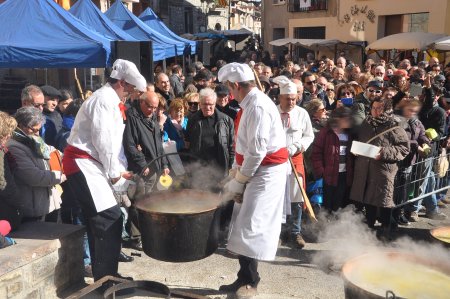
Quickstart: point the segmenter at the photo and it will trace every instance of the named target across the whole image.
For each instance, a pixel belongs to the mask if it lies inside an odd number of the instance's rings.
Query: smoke
[[[368,227],[364,220],[362,213],[355,213],[353,205],[339,211],[336,216],[331,217],[327,215],[323,216],[319,220],[323,224],[317,233],[319,242],[325,242],[330,246],[330,250],[322,250],[317,252],[313,257],[313,263],[326,272],[334,271],[339,272],[346,261],[355,257],[368,253],[373,253],[389,251],[398,251],[416,255],[425,259],[446,262],[450,261],[450,253],[441,244],[414,240],[409,237],[402,237],[389,243],[385,243],[379,240],[376,236],[376,232]]]

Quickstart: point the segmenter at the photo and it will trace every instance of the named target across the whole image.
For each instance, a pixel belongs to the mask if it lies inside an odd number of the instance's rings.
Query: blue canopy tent
[[[48,68],[103,67],[110,65],[111,41],[99,34],[92,31],[78,19],[62,8],[52,0],[31,1],[27,0],[9,0],[0,5],[0,68]]]
[[[153,54],[154,60],[162,60],[166,58],[182,55],[185,45],[182,43],[165,36],[153,30],[145,24],[128,10],[121,1],[116,1],[105,13],[106,16],[127,33],[139,40],[151,40],[153,43]]]
[[[70,8],[69,12],[79,19],[91,28],[97,32],[103,35],[112,40],[137,41],[136,39],[124,31],[116,25],[98,9],[96,5],[90,0],[79,0]]]
[[[159,18],[149,6],[139,17],[140,20],[144,22],[147,26],[163,35],[168,36],[177,41],[182,42],[186,45],[185,54],[195,54],[196,50],[197,42],[182,38],[173,32],[165,25],[163,21],[159,19]]]

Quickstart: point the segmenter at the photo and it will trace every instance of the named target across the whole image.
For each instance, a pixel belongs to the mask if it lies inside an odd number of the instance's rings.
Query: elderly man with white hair
[[[78,197],[87,225],[87,233],[91,251],[92,270],[95,281],[107,275],[117,276],[119,256],[121,247],[122,218],[121,211],[113,191],[120,192],[125,192],[130,182],[132,174],[127,171],[127,162],[122,144],[125,126],[122,112],[119,106],[121,99],[125,98],[137,89],[142,92],[146,91],[146,80],[139,72],[135,64],[126,60],[119,59],[114,62],[112,72],[105,85],[94,93],[89,100],[83,103],[77,115],[64,153],[63,164],[68,183],[71,189],[77,191]],[[109,287],[112,283],[104,283],[103,288]]]
[[[310,118],[306,110],[296,105],[298,95],[297,92],[297,85],[284,76],[275,77],[273,81],[279,85],[280,90],[278,110],[280,114],[286,137],[286,145],[290,156],[297,172],[302,179],[303,187],[305,189],[305,171],[303,158],[303,154],[309,147],[314,139],[314,135]],[[293,171],[289,168],[286,186],[285,203],[285,211],[286,215],[290,215],[288,221],[289,238],[291,243],[298,248],[302,248],[306,245],[301,234],[301,220],[303,204],[303,198]]]
[[[240,267],[237,279],[233,284],[220,286],[220,290],[236,292],[237,298],[250,298],[257,295],[257,287],[260,280],[258,272],[258,260],[270,261],[275,259],[283,215],[283,207],[286,179],[288,152],[286,145],[286,140],[280,116],[274,103],[261,91],[256,88],[254,75],[251,69],[247,65],[236,63],[230,63],[221,68],[218,75],[221,82],[227,84],[232,94],[242,108],[237,118],[236,156],[232,171],[230,171],[230,180],[224,187],[225,195],[235,198],[235,203],[231,222],[227,249],[238,255]]]
[[[233,146],[234,140],[234,124],[232,119],[225,114],[219,111],[216,107],[217,96],[213,89],[208,87],[201,90],[199,94],[200,106],[200,110],[190,116],[186,130],[185,139],[189,147],[189,152],[196,156],[210,168],[217,169],[217,171],[212,173],[208,184],[204,185],[209,189],[216,186],[222,180],[226,177],[230,168],[234,161],[234,150]]]

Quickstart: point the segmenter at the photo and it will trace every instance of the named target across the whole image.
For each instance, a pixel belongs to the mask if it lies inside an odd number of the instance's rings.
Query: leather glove
[[[290,157],[291,157],[297,153],[298,149],[295,145],[292,144],[288,146],[288,152]]]

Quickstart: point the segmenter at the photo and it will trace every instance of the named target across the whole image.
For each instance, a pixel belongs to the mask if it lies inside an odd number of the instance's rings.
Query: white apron
[[[85,177],[95,205],[96,209],[98,213],[117,205],[117,202],[114,195],[110,184],[101,164],[93,160],[89,159],[74,159]]]
[[[255,174],[249,181],[244,192],[242,205],[235,203],[230,227],[230,231],[227,249],[234,253],[256,259],[269,261],[275,259],[281,228],[283,213],[283,204],[285,192],[287,163],[271,166],[260,166]]]

